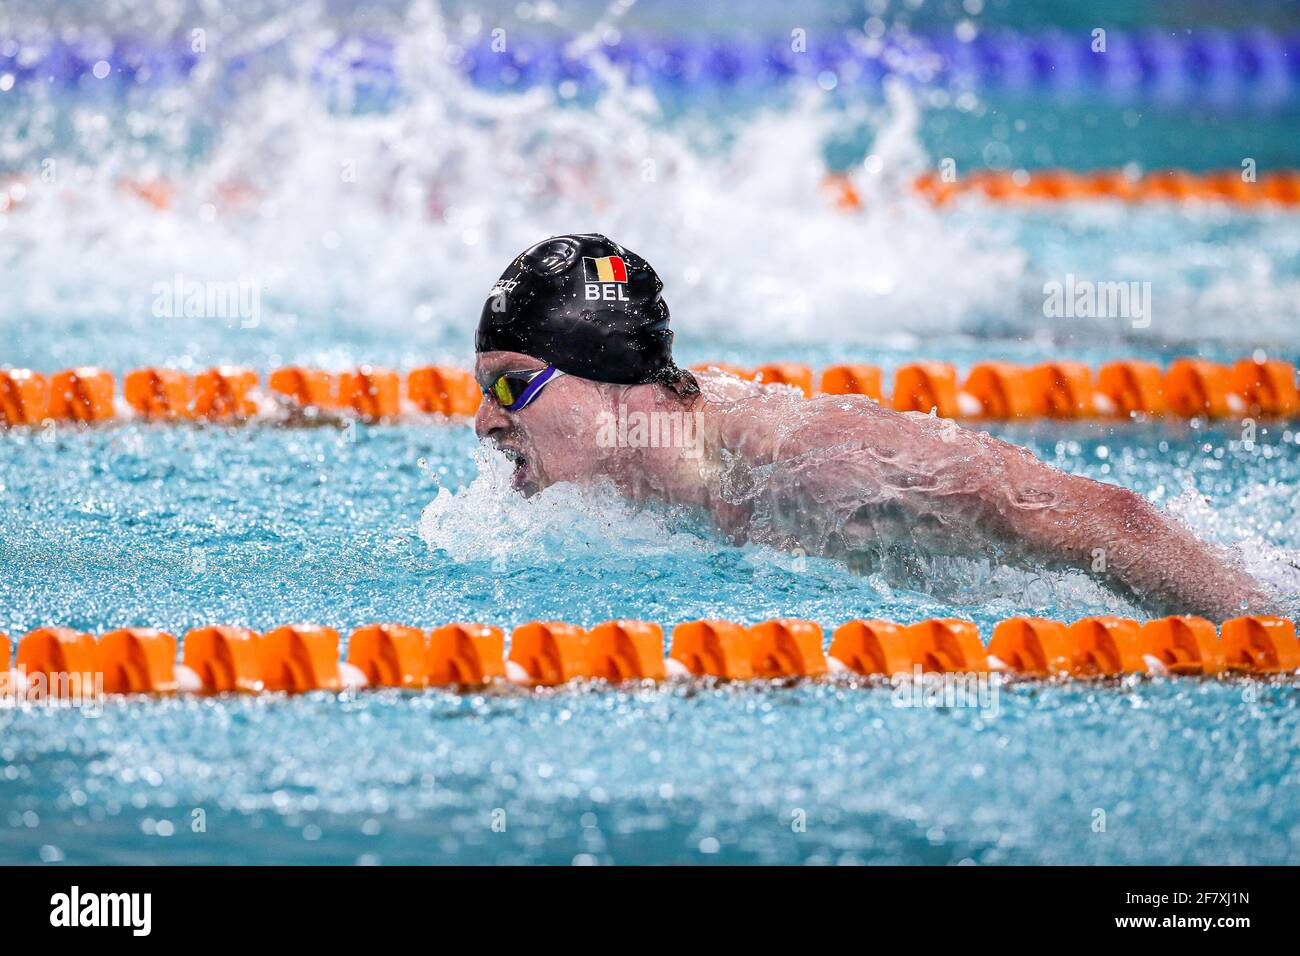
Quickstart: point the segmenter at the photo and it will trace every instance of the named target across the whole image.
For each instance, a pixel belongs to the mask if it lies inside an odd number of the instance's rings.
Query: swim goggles
[[[565,374],[554,366],[549,365],[542,369],[504,372],[488,386],[482,388],[483,395],[494,399],[505,411],[517,412],[528,406],[540,393],[547,384]]]

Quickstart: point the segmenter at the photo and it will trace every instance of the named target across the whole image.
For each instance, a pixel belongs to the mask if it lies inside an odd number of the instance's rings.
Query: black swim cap
[[[673,364],[671,349],[673,334],[669,328],[669,310],[661,296],[662,282],[645,260],[599,234],[558,235],[532,246],[513,261],[493,287],[482,310],[476,336],[476,351],[512,351],[528,354],[573,375],[611,384],[663,383],[683,395],[699,391],[694,376]]]

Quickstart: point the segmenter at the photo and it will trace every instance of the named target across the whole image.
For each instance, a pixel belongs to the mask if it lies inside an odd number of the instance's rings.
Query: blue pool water
[[[0,844],[5,862],[484,863],[488,862],[1127,863],[1295,863],[1299,838],[1294,802],[1298,709],[1295,688],[1262,688],[1246,704],[1241,686],[1184,681],[1098,688],[1027,686],[1003,692],[998,714],[895,708],[888,689],[816,688],[584,693],[577,691],[507,699],[378,693],[348,703],[312,695],[292,700],[180,701],[110,706],[96,721],[48,713],[4,720],[6,814]],[[493,829],[494,813],[504,810],[505,830]],[[192,832],[200,809],[206,832]]]
[[[24,862],[429,862],[1294,862],[1300,849],[1300,818],[1295,799],[1300,692],[1293,684],[1155,679],[1095,686],[1007,685],[985,709],[907,707],[890,686],[590,689],[459,697],[441,692],[214,700],[111,701],[97,718],[74,711],[0,710],[3,809],[0,860]],[[1,468],[0,625],[14,634],[50,621],[95,631],[146,623],[177,631],[215,620],[265,627],[305,619],[345,629],[375,619],[429,626],[460,618],[512,626],[537,616],[590,625],[617,615],[653,619],[807,617],[832,625],[861,615],[910,621],[937,614],[969,617],[985,627],[1010,614],[1142,613],[1078,575],[974,566],[936,567],[928,595],[813,559],[803,570],[780,554],[726,546],[687,516],[632,512],[610,499],[546,494],[532,503],[504,501],[474,478],[474,440],[466,427],[427,425],[363,429],[352,443],[343,431],[129,426],[67,433],[50,445],[12,435]],[[1255,534],[1294,553],[1300,546],[1292,516],[1300,474],[1300,441],[1292,431],[1270,431],[1247,453],[1222,431],[1165,426],[1017,428],[1003,432],[1060,467],[1134,486],[1164,504],[1177,494],[1172,477],[1191,482],[1220,513],[1187,512],[1207,535]],[[417,532],[421,511],[441,487],[458,492],[426,530],[441,548],[432,552]],[[497,810],[505,810],[506,831],[492,829]],[[1105,833],[1093,831],[1096,811],[1105,812]]]
[[[139,365],[210,366],[469,364],[471,331],[488,286],[511,256],[549,232],[599,228],[647,257],[664,276],[682,360],[872,362],[1076,359],[1273,356],[1300,363],[1300,216],[1284,210],[1098,204],[1015,209],[973,201],[935,211],[900,184],[946,155],[961,169],[1180,165],[1192,169],[1297,166],[1295,97],[1234,99],[1203,85],[1174,102],[976,86],[968,103],[940,86],[614,89],[592,101],[477,89],[437,64],[450,33],[488,29],[451,3],[444,23],[397,3],[374,15],[339,2],[328,13],[256,14],[228,27],[193,74],[139,87],[4,82],[0,62],[0,181],[22,183],[21,202],[0,216],[0,364],[48,370],[94,362],[120,375]],[[1300,863],[1300,689],[1291,681],[1134,678],[1120,682],[1005,684],[981,707],[912,706],[891,686],[842,680],[792,686],[571,687],[541,691],[107,701],[101,712],[0,707],[0,863],[671,863]],[[483,452],[466,425],[410,420],[398,425],[293,429],[126,423],[0,434],[0,630],[15,636],[47,623],[100,632],[116,627],[319,622],[346,631],[365,623],[570,621],[811,618],[830,628],[852,618],[967,617],[984,630],[1009,615],[1147,614],[1079,573],[922,556],[910,571],[858,577],[836,563],[729,545],[691,514],[632,508],[605,491],[556,487],[526,502],[505,493],[503,461]],[[992,426],[1055,467],[1133,488],[1236,556],[1300,616],[1300,429],[1288,423],[1100,422]],[[314,64],[338,33],[392,34],[404,93],[380,110],[325,104]],[[1151,324],[1044,318],[1043,285],[1066,275],[1152,283]],[[256,317],[158,315],[156,286],[186,281],[251,281],[261,294]],[[835,210],[818,189],[827,165],[851,169],[869,203],[859,214]],[[172,46],[186,39],[159,4],[137,3],[124,16],[134,35]],[[1020,19],[998,6],[985,19],[1003,29],[1081,28],[1029,4]],[[1185,33],[1190,13],[1113,3],[1117,30],[1167,16]],[[174,182],[172,205],[158,211],[122,188],[123,178]],[[65,33],[72,14],[47,3],[18,24]],[[660,35],[678,21],[634,9],[626,29]],[[1282,35],[1296,25],[1267,3],[1252,22]],[[927,36],[962,15],[954,8],[915,16]],[[753,29],[783,36],[789,26],[778,8],[755,17]],[[849,27],[841,10],[812,11],[812,30]],[[503,12],[508,29],[578,30],[576,21],[519,23]],[[277,53],[237,61],[269,36]]]

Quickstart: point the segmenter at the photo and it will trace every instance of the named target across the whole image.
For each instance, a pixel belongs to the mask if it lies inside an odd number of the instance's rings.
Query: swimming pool
[[[1059,140],[1032,123],[1021,140],[1013,119],[1032,113],[999,89],[982,92],[983,113],[896,88],[885,98],[779,101],[769,109],[735,96],[713,130],[686,104],[662,117],[626,89],[593,103],[559,104],[492,91],[480,102],[448,75],[413,71],[398,49],[415,92],[380,112],[323,109],[318,83],[277,63],[248,87],[204,74],[132,92],[14,89],[25,100],[3,119],[27,182],[22,203],[0,217],[0,248],[11,290],[0,303],[4,365],[48,370],[92,362],[120,375],[137,366],[427,364],[469,364],[469,330],[500,263],[542,234],[592,223],[652,258],[667,281],[682,362],[871,362],[1079,359],[1269,356],[1300,361],[1300,218],[1287,209],[1085,203],[1017,208],[974,200],[938,210],[888,181],[890,169],[955,153],[962,168],[1002,142],[1016,164],[1170,163],[1205,119],[1183,103],[1153,111],[1150,125],[1108,127],[1036,161],[1035,149]],[[0,707],[0,862],[663,863],[1295,863],[1300,857],[1300,690],[1288,680],[1130,678],[1108,682],[1009,682],[986,708],[906,706],[892,687],[862,681],[452,692],[108,700],[101,713]],[[557,487],[528,502],[504,494],[508,469],[461,424],[420,421],[339,429],[124,422],[0,433],[0,629],[14,635],[54,622],[97,633],[117,627],[239,623],[259,630],[302,619],[341,629],[385,619],[425,627],[462,619],[511,627],[535,618],[571,621],[808,618],[832,627],[851,618],[965,617],[985,629],[1013,614],[1148,616],[1079,573],[929,558],[902,575],[855,576],[836,563],[729,545],[690,514],[630,507],[610,494]],[[1238,420],[989,424],[1054,466],[1133,488],[1239,554],[1300,615],[1300,429],[1266,421],[1247,443]],[[1044,318],[1042,284],[1066,274],[1153,283],[1152,323]],[[258,314],[157,315],[157,287],[179,275],[196,282],[253,278]],[[1253,129],[1280,160],[1293,116],[1288,99],[1249,118],[1222,107],[1227,132],[1179,165],[1230,168]],[[826,150],[854,153],[870,202],[857,214],[835,209],[819,191]],[[156,209],[120,184],[152,175],[177,184],[167,208]],[[58,155],[58,189],[40,189],[40,158]],[[1085,114],[1053,102],[1045,111],[1086,130]],[[425,22],[409,44],[443,34]]]

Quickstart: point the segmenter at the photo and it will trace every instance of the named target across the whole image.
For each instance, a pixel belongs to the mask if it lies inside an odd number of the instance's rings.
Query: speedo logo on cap
[[[619,256],[610,256],[602,258],[583,257],[584,270],[586,281],[584,288],[586,300],[629,301],[624,288],[627,282],[627,274],[624,260]]]

